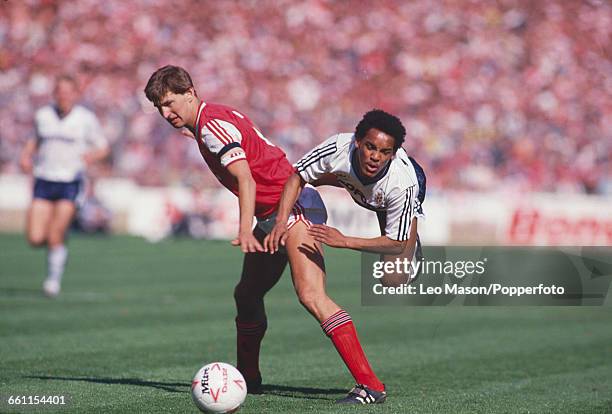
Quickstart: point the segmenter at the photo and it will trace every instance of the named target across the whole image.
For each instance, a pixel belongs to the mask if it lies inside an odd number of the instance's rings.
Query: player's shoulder
[[[91,119],[96,119],[96,116],[94,112],[90,109],[82,105],[78,104],[72,108],[71,112],[75,115]]]
[[[39,120],[43,118],[47,118],[51,116],[56,116],[57,118],[57,113],[55,107],[50,104],[42,106],[35,111],[35,119]]]
[[[425,174],[422,168],[415,159],[409,156],[403,148],[399,148],[396,153],[391,165],[390,177],[396,187],[400,190],[404,190],[414,186],[421,186],[425,178]]]
[[[350,133],[339,133],[331,136],[318,145],[319,151],[324,148],[324,149],[329,150],[330,153],[334,153],[338,154],[344,152],[348,153],[350,147],[353,141],[354,134]]]
[[[214,119],[219,120],[230,122],[235,121],[238,119],[247,119],[246,115],[240,111],[235,108],[228,105],[206,102],[203,110],[206,120]]]
[[[339,133],[335,135],[335,139],[337,146],[338,149],[341,149],[348,148],[354,143],[355,139],[355,135],[352,133]]]

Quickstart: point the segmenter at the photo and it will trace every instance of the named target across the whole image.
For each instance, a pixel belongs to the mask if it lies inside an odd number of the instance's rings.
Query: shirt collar
[[[203,110],[206,105],[206,103],[202,101],[198,109],[198,113],[195,124],[196,134],[196,138],[199,138],[200,132],[199,123],[201,116]]]

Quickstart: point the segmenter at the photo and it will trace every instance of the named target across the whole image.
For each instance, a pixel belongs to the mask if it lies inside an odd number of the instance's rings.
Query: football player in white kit
[[[79,95],[76,80],[69,75],[62,75],[57,79],[54,91],[55,104],[42,107],[35,114],[36,137],[28,140],[22,152],[20,162],[22,169],[27,173],[33,172],[34,178],[33,198],[27,216],[27,238],[30,244],[35,247],[47,246],[47,277],[43,284],[43,292],[52,298],[60,293],[61,281],[68,255],[65,243],[65,234],[73,219],[77,206],[77,198],[82,191],[84,171],[86,167],[107,157],[110,151],[108,143],[104,136],[100,125],[94,113],[82,106],[76,104]]]
[[[285,184],[277,212],[276,224],[264,241],[264,249],[274,254],[284,242],[287,236],[286,221],[291,209],[305,184],[320,185],[333,185],[343,187],[350,193],[356,203],[377,213],[381,232],[381,237],[367,238],[346,236],[336,229],[322,224],[309,225],[309,233],[318,241],[333,247],[380,253],[384,260],[407,259],[411,261],[419,260],[421,254],[417,226],[418,218],[423,217],[422,205],[425,196],[426,182],[424,171],[401,147],[407,132],[398,118],[381,110],[373,110],[365,114],[353,133],[342,133],[334,135],[316,147],[295,164],[296,171]],[[387,394],[358,383],[341,402],[360,404],[383,402]],[[394,285],[408,282],[408,278],[417,276],[410,274],[391,274],[383,283]]]

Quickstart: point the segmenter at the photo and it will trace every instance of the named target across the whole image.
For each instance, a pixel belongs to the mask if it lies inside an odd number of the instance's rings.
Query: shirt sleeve
[[[338,135],[334,135],[316,147],[300,159],[295,165],[297,173],[308,183],[315,181],[323,175],[332,171],[332,162],[334,154],[337,152],[337,143]]]
[[[98,149],[106,148],[109,144],[107,139],[103,132],[102,126],[96,116],[92,113],[90,113],[90,117],[89,124],[90,122],[89,130],[89,135],[87,136],[87,140],[90,145]]]
[[[399,241],[403,241],[408,239],[410,232],[410,228],[413,218],[423,218],[424,214],[418,196],[419,190],[417,185],[413,185],[389,201],[387,209],[386,220],[385,235],[391,239]]]
[[[211,119],[202,127],[201,134],[202,140],[205,145],[211,152],[219,157],[221,164],[225,167],[234,162],[242,159],[246,160],[246,154],[241,146],[242,139],[242,135],[236,126],[229,122],[216,119]]]

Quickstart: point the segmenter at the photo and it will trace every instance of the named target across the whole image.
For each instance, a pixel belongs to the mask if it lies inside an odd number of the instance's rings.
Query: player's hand
[[[346,248],[347,246],[346,237],[340,231],[335,228],[320,224],[312,224],[308,230],[308,233],[317,241],[325,244],[331,247]]]
[[[234,246],[240,246],[243,253],[263,252],[264,250],[260,243],[251,232],[240,233],[237,238],[236,238],[230,243]]]
[[[286,240],[288,236],[288,228],[285,220],[284,222],[280,222],[276,223],[271,232],[265,237],[264,241],[264,245],[265,251],[271,254],[276,253],[279,249],[281,245],[285,247]]]
[[[22,156],[20,159],[20,166],[23,171],[28,174],[32,172],[33,166],[33,162],[31,157],[26,156]]]
[[[82,155],[82,160],[85,165],[85,166],[89,166],[93,164],[95,161],[95,156],[91,153],[86,153]]]

